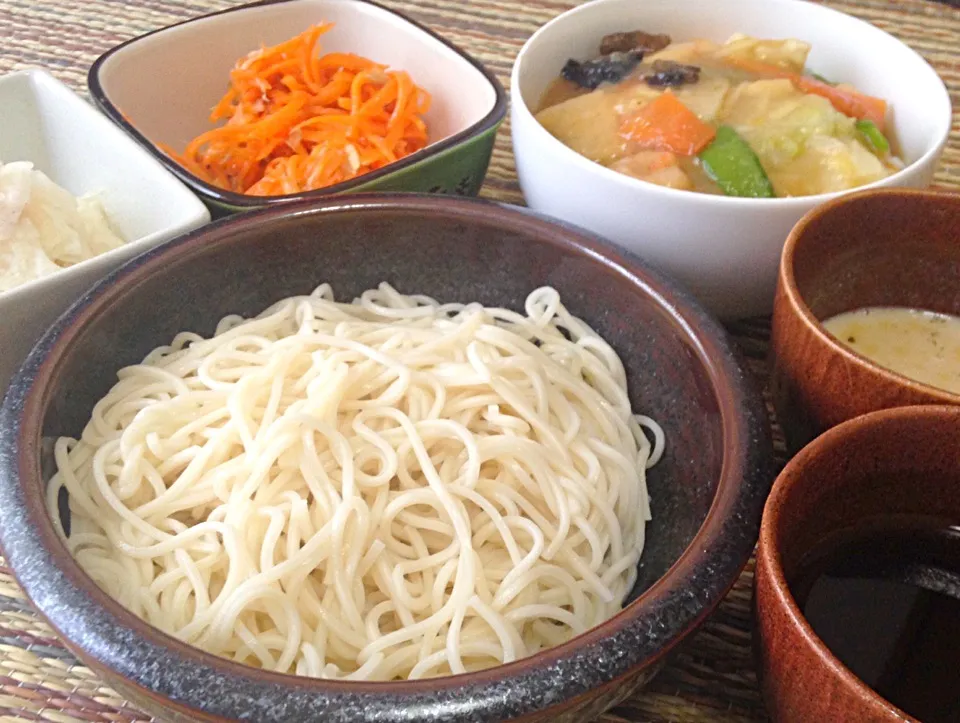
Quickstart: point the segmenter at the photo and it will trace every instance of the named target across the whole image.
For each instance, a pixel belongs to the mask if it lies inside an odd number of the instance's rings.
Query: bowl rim
[[[838,658],[816,633],[804,615],[789,588],[782,563],[779,523],[784,510],[789,508],[789,497],[795,487],[803,484],[805,466],[820,455],[823,450],[844,446],[852,436],[869,431],[879,425],[898,420],[908,420],[918,424],[928,420],[960,420],[960,407],[934,404],[895,407],[869,412],[845,421],[829,429],[809,443],[786,464],[777,477],[765,504],[756,553],[756,563],[760,574],[754,579],[767,578],[765,587],[769,588],[776,605],[786,616],[791,628],[816,655],[825,669],[874,710],[885,714],[884,720],[919,722],[875,691],[863,681]],[[763,616],[762,609],[756,608],[756,615]]]
[[[831,18],[844,17],[867,29],[885,36],[904,48],[939,82],[939,103],[944,107],[936,137],[927,147],[921,156],[889,176],[853,189],[811,195],[776,198],[750,198],[698,193],[692,195],[703,203],[716,204],[718,208],[755,205],[776,210],[803,210],[832,200],[855,191],[880,188],[895,185],[907,175],[934,164],[947,144],[952,127],[953,113],[949,91],[940,75],[918,52],[895,36],[860,18],[818,3],[801,3],[807,12],[824,14],[824,24]],[[662,186],[625,175],[591,160],[573,150],[551,134],[542,126],[521,94],[521,67],[530,51],[552,27],[574,16],[591,13],[600,6],[625,2],[623,0],[591,0],[559,14],[537,29],[527,40],[518,53],[511,70],[510,94],[512,113],[520,115],[549,146],[551,154],[556,154],[577,168],[579,172],[597,174],[607,182],[624,184],[628,187],[664,196],[665,200],[691,197],[691,192]],[[765,4],[773,14],[776,5],[797,6],[796,0],[766,0]]]
[[[825,328],[822,321],[813,313],[799,289],[794,270],[794,263],[797,247],[802,243],[810,226],[819,222],[827,223],[831,215],[841,208],[874,198],[891,198],[895,197],[931,200],[948,200],[960,208],[960,194],[941,190],[897,188],[871,188],[851,192],[812,209],[794,226],[786,240],[779,264],[779,287],[793,314],[799,318],[820,344],[824,345],[845,361],[866,369],[885,383],[907,389],[916,394],[926,396],[932,404],[949,404],[960,405],[960,394],[918,381],[882,366],[839,341]]]
[[[40,340],[12,382],[0,414],[0,474],[0,539],[15,577],[41,613],[82,658],[109,670],[146,695],[162,695],[175,705],[216,715],[250,714],[255,702],[283,692],[287,716],[297,705],[303,720],[317,714],[317,695],[333,702],[328,714],[361,706],[377,721],[407,721],[411,707],[424,713],[422,720],[440,720],[426,713],[444,695],[457,709],[447,720],[498,721],[506,705],[511,718],[551,708],[658,662],[714,609],[736,580],[754,548],[763,504],[773,478],[772,442],[764,403],[726,332],[691,297],[630,254],[589,233],[524,209],[483,200],[416,194],[365,194],[312,200],[264,209],[218,221],[135,258],[88,291]],[[723,457],[716,494],[696,535],[666,573],[616,616],[561,645],[511,663],[473,673],[412,681],[370,682],[321,680],[263,671],[205,653],[156,630],[112,600],[80,569],[56,534],[44,507],[38,453],[42,421],[59,357],[85,326],[171,257],[184,260],[215,244],[228,245],[235,229],[266,228],[275,220],[358,211],[431,215],[508,230],[563,249],[604,265],[651,299],[688,339],[712,386],[723,426]],[[218,690],[240,694],[248,707],[242,712],[223,695],[214,700],[190,694],[164,674],[172,667],[189,670],[191,680],[217,681]],[[583,675],[585,664],[597,669],[600,656],[608,658],[592,682]],[[140,666],[124,659],[123,649],[138,645]],[[53,578],[58,581],[55,595],[38,588]],[[667,634],[652,625],[660,618],[671,621]],[[260,709],[257,720],[281,720]],[[642,656],[638,636],[653,648]]]
[[[219,188],[199,178],[160,150],[155,144],[144,136],[110,99],[100,80],[100,71],[104,64],[117,53],[142,39],[189,24],[228,14],[237,13],[266,6],[300,2],[302,0],[257,0],[237,6],[205,14],[174,23],[131,38],[109,49],[95,60],[88,71],[87,80],[91,98],[104,114],[175,175],[202,197],[220,205],[238,209],[250,209],[343,193],[407,169],[450,150],[466,141],[496,128],[505,119],[509,98],[501,82],[485,65],[461,48],[401,11],[386,7],[375,0],[351,0],[357,3],[363,3],[398,18],[454,52],[481,73],[494,92],[494,104],[485,116],[471,125],[418,151],[366,174],[323,188],[291,194],[272,196],[254,196]]]

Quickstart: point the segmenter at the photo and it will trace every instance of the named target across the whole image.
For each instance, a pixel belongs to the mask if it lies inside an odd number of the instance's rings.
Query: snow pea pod
[[[730,126],[722,125],[717,128],[716,137],[699,155],[702,166],[709,177],[717,183],[726,195],[731,196],[759,198],[769,198],[776,197],[773,188],[757,156],[743,138]]]

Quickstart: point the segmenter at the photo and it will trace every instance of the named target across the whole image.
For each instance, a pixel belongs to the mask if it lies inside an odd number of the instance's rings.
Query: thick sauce
[[[540,99],[535,117],[551,135],[580,155],[624,175],[672,189],[755,198],[801,196],[855,188],[887,176],[902,167],[882,130],[882,101],[850,90],[827,90],[830,84],[811,86],[806,61],[810,46],[796,39],[760,39],[737,34],[721,44],[702,39],[671,43],[669,36],[628,29],[601,38],[597,57],[568,59]],[[864,107],[852,110],[844,105],[845,93],[852,93]]]
[[[841,342],[879,365],[915,380],[960,395],[960,317],[901,307],[867,307],[838,315],[824,321],[824,327]]]

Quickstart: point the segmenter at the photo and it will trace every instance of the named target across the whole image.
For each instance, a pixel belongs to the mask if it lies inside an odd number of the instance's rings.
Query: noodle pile
[[[383,283],[351,304],[337,303],[328,284],[308,296],[284,299],[253,319],[226,316],[210,339],[185,332],[118,374],[119,381],[97,405],[79,441],[61,437],[54,446],[58,471],[48,487],[48,509],[56,520],[60,491],[67,490],[71,514],[66,541],[75,559],[107,593],[145,621],[199,648],[252,666],[313,677],[389,680],[455,674],[511,661],[565,641],[616,614],[634,582],[650,514],[644,472],[663,452],[662,430],[651,420],[631,414],[622,362],[608,344],[564,308],[556,291],[546,287],[529,294],[524,314],[472,304],[440,304],[424,296],[405,296]]]

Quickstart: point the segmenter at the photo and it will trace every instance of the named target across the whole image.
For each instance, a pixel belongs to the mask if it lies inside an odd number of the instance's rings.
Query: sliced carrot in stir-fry
[[[812,77],[800,75],[792,79],[796,86],[803,91],[821,96],[830,101],[834,108],[848,116],[862,120],[870,120],[883,132],[885,124],[887,105],[885,100],[864,94],[851,88],[842,86],[834,86]]]
[[[687,156],[694,155],[708,145],[715,135],[715,129],[701,120],[671,92],[667,91],[643,106],[622,121],[620,128],[621,135],[639,148],[647,150],[668,151],[675,154]]]
[[[768,78],[789,78],[799,90],[826,98],[840,112],[857,119],[873,121],[882,132],[885,126],[887,104],[885,100],[868,95],[848,87],[830,85],[816,78],[784,70],[776,66],[748,59],[730,56],[724,59],[728,64],[746,71]]]
[[[235,192],[261,196],[289,194],[329,186],[375,170],[423,148],[427,143],[427,130],[423,117],[430,105],[430,94],[414,84],[407,72],[389,70],[384,66],[352,53],[318,54],[318,40],[332,25],[318,25],[277,46],[260,48],[239,61],[230,73],[230,88],[209,115],[211,122],[225,120],[225,124],[193,138],[182,155],[165,148],[169,155],[191,172],[211,184]]]

